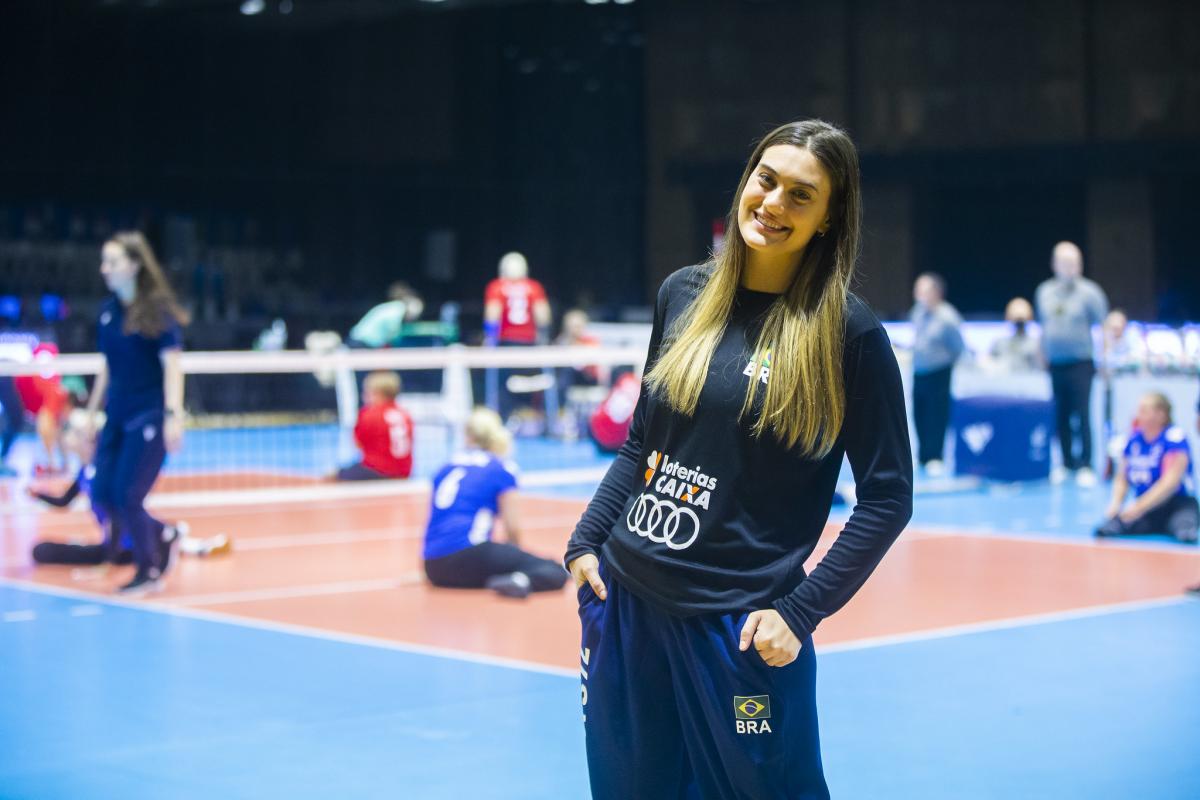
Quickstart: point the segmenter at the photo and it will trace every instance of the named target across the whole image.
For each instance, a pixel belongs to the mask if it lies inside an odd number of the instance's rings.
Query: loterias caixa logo
[[[691,467],[671,459],[670,455],[656,450],[649,455],[644,477],[647,490],[635,499],[627,515],[627,527],[629,531],[674,550],[682,550],[692,545],[698,537],[700,528],[700,513],[708,509],[712,494],[717,488],[717,478],[707,474],[701,465]]]

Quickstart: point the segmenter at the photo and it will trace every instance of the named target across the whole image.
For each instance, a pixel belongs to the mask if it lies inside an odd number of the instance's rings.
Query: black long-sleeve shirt
[[[679,616],[775,608],[797,636],[811,633],[822,619],[840,609],[861,586],[910,519],[912,504],[912,461],[900,375],[890,343],[880,323],[863,301],[851,294],[847,310],[843,357],[846,403],[844,424],[833,450],[822,459],[807,458],[781,444],[770,431],[758,438],[752,432],[753,414],[739,420],[748,380],[769,381],[769,363],[752,364],[753,350],[765,313],[777,295],[739,289],[725,333],[716,348],[694,416],[681,415],[643,386],[628,437],[570,538],[565,564],[588,551],[601,554],[616,580],[639,596]],[[673,273],[661,286],[656,304],[647,370],[656,362],[664,335],[708,279],[705,267],[691,267]],[[830,550],[809,576],[803,568],[826,524],[843,455],[847,455],[856,479],[858,504]]]

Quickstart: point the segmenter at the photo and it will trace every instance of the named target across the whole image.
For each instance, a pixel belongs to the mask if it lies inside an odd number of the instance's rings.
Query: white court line
[[[947,638],[1026,627],[1167,607],[1194,601],[1179,595],[1168,597],[1082,607],[1077,609],[1020,616],[980,622],[949,626],[907,633],[866,638],[817,646],[818,653],[835,653]]]
[[[103,609],[99,606],[94,604],[74,605],[69,610],[69,615],[75,617],[97,616],[103,613]]]
[[[1162,540],[1152,541],[1138,541],[1130,538],[1100,539],[1089,536],[1085,538],[1072,537],[1066,534],[1034,530],[1024,530],[1016,531],[999,529],[986,525],[974,525],[954,526],[941,523],[924,523],[915,521],[910,523],[901,540],[910,532],[929,532],[928,538],[959,536],[966,538],[987,538],[1044,544],[1058,544],[1071,546],[1146,552],[1161,552],[1200,557],[1200,547]],[[848,511],[834,510],[829,517],[827,525],[844,526],[850,515]]]
[[[239,507],[289,503],[302,505],[306,508],[321,506],[340,507],[347,501],[366,501],[365,505],[381,503],[400,497],[428,494],[432,485],[428,479],[421,478],[402,481],[379,481],[344,483],[324,483],[301,486],[235,490],[211,490],[187,492],[156,492],[146,499],[147,508],[172,509],[176,508],[201,509],[206,512],[224,514],[227,507],[238,506],[240,513],[277,513],[277,509],[265,508],[243,509]],[[538,471],[522,473],[519,479],[521,489],[531,489],[599,481],[607,471],[605,467]],[[16,503],[11,501],[0,505],[0,514],[40,514],[49,508],[33,501]],[[538,499],[576,503],[581,502],[575,498],[546,497],[533,493]],[[70,510],[88,510],[87,499],[76,499]]]
[[[389,590],[422,582],[424,578],[421,572],[409,572],[393,578],[335,582],[204,594],[188,595],[166,598],[164,602],[182,605],[217,605],[266,600],[286,599]]]
[[[32,592],[67,598],[93,600],[108,605],[234,626],[388,650],[429,656],[576,679],[578,672],[574,669],[560,668],[534,662],[390,640],[368,636],[336,632],[305,626],[247,618],[225,613],[159,603],[122,600],[66,588],[48,586],[18,579],[0,577],[0,584]],[[870,649],[901,644],[1096,617],[1166,607],[1194,601],[1181,595],[1147,600],[1083,607],[1078,609],[960,625],[896,635],[872,637],[818,646],[818,654]]]
[[[913,533],[929,533],[927,538],[946,537],[980,538],[1049,545],[1066,545],[1075,547],[1163,553],[1195,557],[1200,557],[1200,546],[1163,541],[1138,542],[1129,540],[1064,538],[1057,534],[1003,531],[985,526],[972,526],[960,528],[941,524],[916,524],[912,526]]]
[[[257,489],[157,493],[148,499],[147,506],[158,508],[172,508],[209,505],[237,506],[270,503],[409,496],[429,493],[432,483],[427,477],[400,481],[378,481],[347,483],[324,483],[298,486]],[[607,471],[606,467],[536,471],[521,474],[519,481],[520,487],[533,488],[600,480]]]
[[[276,633],[447,659],[568,678],[578,678],[578,670],[555,667],[535,662],[410,643],[399,642],[376,637],[336,632],[305,626],[254,619],[225,613],[154,602],[143,602],[99,596],[95,594],[62,587],[53,587],[19,579],[0,577],[0,585],[32,592],[73,599],[97,601],[106,605]]]
[[[423,526],[415,525],[404,531],[404,526],[382,529],[363,529],[351,531],[335,531],[234,538],[233,549],[239,552],[313,546],[339,545],[375,541],[408,541],[422,539],[424,535]],[[522,529],[527,531],[560,528],[564,530],[564,549],[566,530],[577,522],[578,517],[535,516],[522,518]]]
[[[145,504],[147,508],[186,508],[188,516],[223,516],[231,513],[225,506],[237,506],[236,513],[240,516],[255,514],[278,514],[281,507],[297,507],[309,510],[341,509],[349,506],[356,508],[387,505],[397,500],[395,496],[377,497],[349,497],[337,499],[323,499],[307,502],[302,498],[247,507],[243,507],[236,503],[213,502],[192,506],[181,504],[177,506],[172,502],[163,507],[158,500],[164,495],[160,494],[148,496]],[[17,503],[0,504],[0,514],[21,518],[37,519],[40,524],[64,524],[80,514],[91,518],[90,502],[85,498],[77,498],[66,510],[58,509],[38,503]]]
[[[423,524],[400,524],[394,527],[257,536],[239,536],[235,527],[224,532],[233,538],[232,546],[235,552],[249,552],[307,547],[334,546],[383,541],[412,541],[422,539],[424,535]],[[567,533],[578,520],[578,515],[560,516],[541,515],[523,518],[522,530],[533,531],[560,529],[564,532],[564,548]],[[83,543],[91,543],[91,538]]]
[[[36,619],[36,612],[29,610],[14,611],[4,612],[0,617],[5,623],[22,622],[32,621]]]
[[[239,537],[234,539],[233,547],[236,552],[276,549],[295,547],[351,544],[362,542],[395,540],[399,541],[423,538],[423,531],[399,532],[394,527],[386,529],[369,529],[350,532],[327,532],[251,537]]]

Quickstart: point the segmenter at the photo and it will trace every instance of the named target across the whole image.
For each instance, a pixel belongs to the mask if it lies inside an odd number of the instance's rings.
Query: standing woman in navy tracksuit
[[[840,609],[866,580],[912,515],[912,462],[900,376],[889,341],[872,311],[849,290],[859,246],[860,196],[857,155],[848,135],[827,123],[813,120],[784,125],[762,139],[747,164],[730,212],[726,245],[705,264],[669,275],[658,294],[644,383],[628,438],[571,536],[564,560],[579,589],[584,716],[591,788],[596,800],[703,797],[707,800],[829,798],[819,751],[812,632],[821,620]],[[856,479],[858,503],[834,544],[810,574],[804,570],[827,521],[843,456],[847,455]]]
[[[174,451],[182,444],[183,374],[180,366],[181,326],[187,321],[146,238],[139,232],[116,233],[103,247],[100,271],[111,294],[103,303],[99,319],[98,345],[105,358],[87,408],[92,416],[106,396],[107,418],[96,450],[92,500],[108,514],[117,530],[128,536],[132,544],[136,573],[118,592],[141,595],[160,588],[162,576],[171,565],[175,541],[165,542],[163,533],[171,530],[146,512],[143,503],[162,466],[168,450]]]

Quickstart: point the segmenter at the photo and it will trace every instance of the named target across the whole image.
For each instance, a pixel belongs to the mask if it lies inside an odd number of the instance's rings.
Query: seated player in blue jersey
[[[549,591],[561,589],[569,576],[558,562],[533,555],[519,548],[520,523],[516,507],[517,467],[505,458],[511,447],[511,437],[496,412],[478,407],[471,415],[466,426],[467,449],[455,455],[434,477],[431,511],[425,535],[423,554],[425,574],[435,586],[453,588],[487,588],[509,597],[525,597],[532,591]],[[503,523],[506,542],[493,541],[493,533],[497,516]]]
[[[1134,430],[1125,447],[1121,464],[1114,477],[1112,499],[1106,513],[1106,521],[1094,532],[1098,536],[1114,536],[1132,534],[1167,533],[1184,542],[1196,543],[1200,523],[1200,508],[1195,497],[1191,454],[1186,431],[1172,424],[1171,405],[1163,394],[1152,392],[1143,396],[1139,403]],[[1135,499],[1127,506],[1123,504],[1131,488]]]

